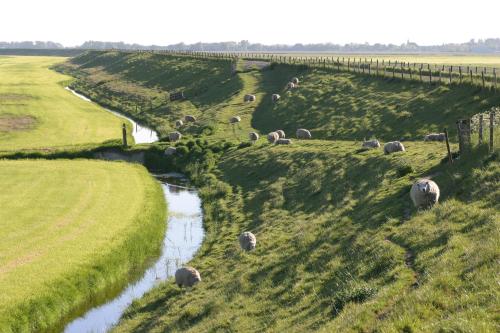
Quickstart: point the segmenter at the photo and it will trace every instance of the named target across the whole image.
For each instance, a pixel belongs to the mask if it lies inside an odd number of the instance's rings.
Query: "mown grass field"
[[[0,201],[0,332],[37,332],[58,327],[70,313],[76,311],[85,304],[91,304],[127,281],[131,273],[141,268],[146,260],[158,253],[165,228],[165,204],[161,188],[142,166],[129,164],[83,160],[60,160],[56,161],[38,160],[0,160],[0,183],[2,187]]]
[[[292,66],[280,65],[260,71],[252,70],[231,74],[229,63],[159,55],[107,52],[91,52],[68,63],[63,68],[78,78],[75,85],[98,100],[124,110],[157,127],[163,137],[172,129],[173,122],[187,112],[197,115],[200,122],[180,129],[185,136],[177,145],[182,156],[173,158],[200,188],[207,234],[203,246],[191,264],[201,271],[202,282],[192,289],[179,289],[169,280],[131,306],[114,332],[218,332],[251,331],[283,332],[496,332],[500,324],[497,313],[500,296],[497,286],[498,264],[500,166],[498,149],[491,154],[484,145],[461,157],[452,165],[444,163],[446,152],[445,144],[422,142],[422,135],[448,127],[455,151],[455,121],[500,104],[500,95],[470,87],[433,85],[365,77],[351,73],[334,74]],[[431,210],[418,211],[413,207],[409,195],[411,184],[420,177],[430,177],[440,185],[441,202]],[[294,142],[289,146],[270,146],[263,137],[256,145],[246,145],[248,131],[255,130],[264,135],[271,130],[284,129],[290,138],[300,126],[310,129],[315,140]],[[382,149],[366,151],[360,149],[362,139],[373,137],[385,141],[403,139],[407,152],[384,156]],[[257,237],[257,249],[249,253],[240,252],[237,237],[243,231],[253,231]],[[179,89],[193,92],[184,103],[162,101],[161,93]],[[156,108],[136,110],[128,104],[133,100],[152,100]],[[301,82],[298,88],[289,92],[284,91],[285,84],[296,75]],[[243,121],[233,128],[227,123],[231,115],[240,115]],[[243,104],[244,93],[256,93],[257,102]],[[282,99],[277,103],[271,103],[271,93],[281,93]],[[233,143],[222,150],[222,141]],[[205,83],[206,90],[194,90]],[[158,76],[164,70],[170,75]]]
[[[64,89],[64,82],[68,82],[71,78],[53,71],[48,68],[63,61],[67,58],[55,57],[20,57],[0,56],[0,151],[11,151],[23,149],[44,149],[56,146],[70,146],[91,143],[99,143],[109,140],[121,138],[121,127],[123,120],[103,110],[97,106],[79,99]]]

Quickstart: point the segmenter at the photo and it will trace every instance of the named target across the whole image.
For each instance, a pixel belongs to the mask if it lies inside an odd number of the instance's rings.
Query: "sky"
[[[249,40],[266,44],[323,43],[330,42],[338,44],[353,43],[389,43],[400,44],[409,40],[420,45],[432,45],[453,42],[466,42],[473,38],[500,38],[498,15],[500,8],[500,0],[451,1],[447,0],[379,0],[375,1],[363,0],[300,0],[176,0],[88,0],[84,1],[42,0],[2,0],[0,15],[0,41],[49,40],[72,46],[78,45],[88,40],[109,41],[120,41],[131,43],[165,45],[183,42],[187,43]]]

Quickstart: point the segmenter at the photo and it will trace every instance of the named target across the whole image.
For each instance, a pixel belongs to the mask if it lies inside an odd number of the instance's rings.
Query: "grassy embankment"
[[[72,78],[52,71],[49,67],[65,60],[65,58],[53,57],[0,57],[0,151],[14,151],[24,149],[46,149],[57,146],[71,146],[90,143],[99,143],[109,140],[121,140],[121,126],[124,121],[109,113],[105,112],[96,105],[82,101],[63,89],[62,83],[67,82]]]
[[[129,164],[82,160],[74,161],[61,160],[57,161],[31,160],[12,161],[2,160],[0,164],[0,181],[4,189],[0,195],[0,254],[0,300],[0,332],[38,331],[58,325],[67,315],[105,295],[110,289],[126,283],[130,273],[142,267],[145,260],[158,251],[165,227],[165,205],[160,187],[142,167]]]
[[[443,143],[422,143],[421,135],[447,127],[453,132],[455,120],[487,109],[500,101],[499,95],[453,87],[430,86],[391,80],[376,80],[350,74],[335,75],[285,66],[278,66],[269,71],[242,73],[226,80],[239,80],[238,94],[225,94],[223,101],[205,108],[202,117],[209,117],[215,131],[203,138],[209,140],[246,141],[246,131],[252,126],[264,134],[273,129],[282,128],[291,136],[297,127],[308,127],[317,139],[306,142],[295,141],[291,146],[270,146],[262,141],[254,146],[231,149],[215,163],[211,154],[207,153],[209,164],[199,157],[185,169],[200,186],[204,204],[207,239],[193,263],[201,272],[204,281],[191,290],[180,290],[171,283],[165,283],[132,306],[115,331],[314,331],[433,331],[494,332],[498,324],[496,309],[499,297],[496,285],[499,231],[499,173],[498,151],[489,155],[482,146],[468,157],[463,156],[451,166],[441,163],[446,152]],[[442,202],[431,210],[417,212],[411,205],[409,191],[411,184],[422,176],[430,176],[441,186]],[[380,150],[360,151],[360,141],[365,137],[376,137],[385,141],[407,137],[407,152],[386,156]],[[237,236],[243,230],[252,230],[258,237],[257,251],[243,254],[238,248]],[[91,81],[93,75],[107,75],[108,64],[104,61],[97,67],[80,68],[81,87]],[[115,73],[115,88],[126,81],[150,91],[145,79],[135,79],[125,68]],[[245,116],[236,138],[225,122],[227,116],[240,113]],[[281,90],[292,76],[300,76],[301,86],[289,94]],[[241,104],[241,95],[247,92],[257,93],[257,103]],[[202,147],[191,141],[180,144],[192,152],[201,151]],[[188,68],[195,59],[168,59]],[[282,101],[270,104],[270,94],[282,91]],[[166,102],[164,120],[168,123],[180,115],[171,116]],[[92,93],[105,95],[107,90],[93,87]],[[161,84],[175,86],[166,76]],[[129,61],[144,55],[127,55]],[[130,99],[123,90],[124,100]]]

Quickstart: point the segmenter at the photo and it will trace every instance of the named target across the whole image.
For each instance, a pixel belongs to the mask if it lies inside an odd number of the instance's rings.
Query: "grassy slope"
[[[56,146],[67,146],[88,143],[98,143],[108,140],[121,138],[120,128],[122,120],[106,112],[95,105],[82,101],[64,89],[59,83],[70,78],[52,71],[48,67],[61,62],[66,58],[54,57],[0,57],[0,118],[26,116],[34,117],[36,121],[30,128],[23,130],[0,129],[0,150],[7,150],[11,151],[27,148],[44,148]]]
[[[499,162],[482,151],[452,167],[440,164],[445,152],[443,144],[406,141],[407,153],[385,156],[379,151],[359,152],[359,140],[372,135],[387,141],[405,136],[418,140],[422,134],[448,126],[453,132],[455,119],[481,111],[499,102],[499,97],[477,91],[471,92],[462,88],[430,87],[418,84],[371,80],[348,74],[334,76],[317,71],[303,71],[281,65],[272,71],[241,73],[237,76],[245,88],[204,112],[217,124],[213,139],[245,140],[251,124],[263,133],[283,127],[290,136],[298,127],[309,127],[317,139],[345,139],[346,141],[314,140],[275,148],[263,143],[226,154],[214,171],[219,181],[206,173],[201,179],[208,236],[194,264],[202,273],[204,281],[193,290],[180,290],[170,283],[164,284],[133,305],[116,331],[309,331],[313,330],[340,331],[496,331],[495,307],[498,302],[495,277],[499,273],[495,263],[498,256],[498,188]],[[442,189],[442,203],[430,211],[418,212],[412,208],[408,193],[411,184],[417,177],[431,175]],[[257,233],[258,249],[248,255],[238,250],[237,236],[243,229]],[[233,135],[227,127],[227,116],[241,113],[246,117]],[[302,80],[301,86],[289,95],[281,90],[287,81],[297,74]],[[241,104],[241,94],[257,92],[257,103]],[[274,105],[270,103],[270,94],[282,91],[282,100]]]
[[[75,161],[58,161],[30,160],[9,161],[0,161],[0,182],[4,188],[0,195],[0,268],[0,331],[39,331],[58,324],[70,313],[96,298],[111,287],[123,283],[130,272],[141,267],[146,259],[157,253],[165,226],[165,215],[164,200],[160,187],[142,167],[129,164],[81,160]]]

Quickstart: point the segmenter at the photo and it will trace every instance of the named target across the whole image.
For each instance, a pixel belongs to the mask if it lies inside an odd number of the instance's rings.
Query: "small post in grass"
[[[482,144],[483,140],[483,114],[480,114],[479,117],[478,135],[478,138],[479,144]]]
[[[128,146],[127,141],[127,132],[126,125],[124,122],[122,128],[122,133],[123,147],[127,147]]]
[[[491,152],[493,151],[494,145],[494,121],[495,113],[492,109],[489,114],[490,118],[489,125],[489,147]]]
[[[453,163],[453,162],[450,148],[448,136],[448,132],[446,128],[444,130],[446,144],[448,157],[450,165],[451,164]]]

